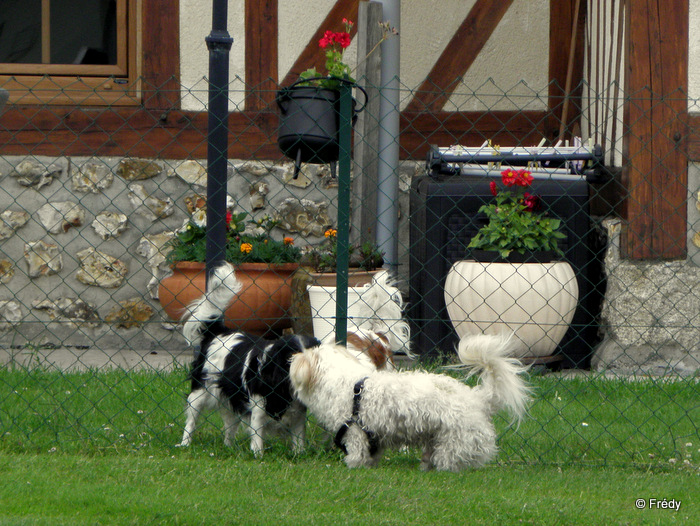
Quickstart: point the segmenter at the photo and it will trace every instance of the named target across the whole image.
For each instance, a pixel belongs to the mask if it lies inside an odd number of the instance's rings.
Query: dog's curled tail
[[[369,312],[374,314],[368,319],[369,327],[374,331],[385,335],[389,340],[389,344],[393,352],[404,351],[410,358],[414,355],[410,350],[410,326],[403,318],[404,302],[400,291],[396,285],[396,280],[388,270],[380,270],[362,292],[362,301],[366,303]]]
[[[233,298],[240,292],[242,285],[235,275],[234,267],[229,263],[224,262],[215,269],[209,281],[207,293],[188,305],[186,316],[182,331],[183,335],[191,346],[195,346],[200,343],[204,327],[211,322],[222,319],[225,311]]]
[[[466,335],[460,341],[457,349],[459,358],[463,365],[471,368],[470,376],[476,374],[480,376],[482,388],[491,404],[493,413],[505,407],[509,410],[515,421],[520,422],[526,413],[531,390],[521,376],[527,369],[516,359],[511,356],[518,347],[519,341],[513,334],[507,335]]]

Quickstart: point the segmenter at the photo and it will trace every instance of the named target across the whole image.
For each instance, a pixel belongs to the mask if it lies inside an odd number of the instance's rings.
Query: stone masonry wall
[[[168,272],[162,248],[206,195],[206,171],[204,163],[196,160],[178,161],[120,158],[72,158],[0,157],[0,347],[15,348],[26,346],[97,346],[103,349],[180,349],[184,342],[157,302],[157,284]],[[281,220],[279,236],[291,235],[298,246],[313,245],[323,239],[323,231],[336,224],[336,182],[327,166],[305,165],[299,179],[292,179],[293,167],[288,163],[229,161],[228,192],[236,211],[247,211],[255,219],[268,214]],[[420,168],[416,162],[401,167],[402,181],[400,246],[408,247],[408,190],[411,178]],[[354,196],[352,202],[354,218],[361,212],[361,200]]]
[[[700,269],[689,261],[647,262],[631,261],[620,259],[620,244],[621,222],[617,219],[605,221],[608,234],[608,247],[604,263],[607,280],[607,288],[602,313],[602,327],[605,337],[593,356],[592,367],[598,370],[608,370],[623,374],[662,375],[670,374],[693,375],[700,370],[700,297],[697,292],[700,288]]]
[[[70,158],[0,157],[0,348],[20,348],[28,346],[62,346],[97,347],[101,349],[182,350],[184,341],[157,301],[157,284],[169,272],[161,249],[206,194],[206,171],[202,162],[120,158]],[[700,288],[700,271],[694,253],[685,261],[659,262],[631,262],[619,258],[620,220],[605,221],[610,244],[604,261],[607,285],[601,321],[604,338],[591,361],[594,369],[646,374],[696,374],[700,367],[700,298],[693,293]],[[281,220],[279,236],[291,235],[298,246],[313,245],[323,239],[323,231],[336,223],[336,184],[327,166],[305,165],[300,178],[292,180],[293,166],[289,163],[234,161],[229,162],[228,191],[237,211],[245,210],[255,219],[267,214]],[[399,231],[399,281],[405,292],[408,284],[408,195],[412,178],[423,173],[422,163],[405,163],[400,166]],[[353,224],[364,211],[353,188],[352,208]],[[689,241],[693,242],[696,229],[689,228]],[[697,222],[693,211],[688,222]]]

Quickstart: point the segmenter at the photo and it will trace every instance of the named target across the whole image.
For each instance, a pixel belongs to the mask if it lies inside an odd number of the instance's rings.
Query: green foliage
[[[469,247],[484,250],[498,251],[505,259],[513,251],[523,254],[535,251],[552,251],[562,254],[557,241],[566,237],[559,231],[561,220],[543,216],[527,211],[521,200],[511,197],[508,192],[504,192],[495,198],[495,202],[481,207],[479,211],[486,214],[488,222],[470,242]]]
[[[507,170],[502,173],[504,185],[515,188],[514,191],[498,191],[493,181],[490,186],[495,200],[480,207],[479,212],[484,213],[488,221],[471,240],[469,248],[490,251],[498,251],[502,258],[507,258],[513,251],[522,254],[538,251],[551,251],[559,255],[564,255],[557,242],[566,236],[560,231],[561,221],[536,212],[539,207],[539,198],[526,192],[532,179],[528,171]]]
[[[338,89],[341,79],[351,83],[356,82],[351,76],[351,69],[347,64],[343,62],[343,56],[344,50],[351,44],[351,38],[349,33],[354,24],[346,19],[342,19],[346,30],[340,32],[326,31],[324,35],[319,42],[319,47],[324,50],[324,54],[326,59],[325,66],[328,74],[324,75],[315,69],[315,67],[302,72],[300,76],[301,80],[316,78],[318,79],[308,83],[327,89]]]
[[[384,262],[383,257],[384,253],[379,250],[378,246],[374,243],[368,242],[364,242],[359,248],[360,261],[359,266],[364,270],[374,270],[381,267]]]
[[[237,214],[229,213],[227,217],[226,245],[226,260],[234,264],[256,262],[278,264],[299,262],[301,258],[301,250],[294,246],[292,238],[287,237],[280,241],[273,238],[271,232],[279,223],[268,216],[256,221],[247,221],[252,226],[251,233],[247,233],[245,222],[248,213],[242,212]],[[206,258],[206,222],[199,216],[193,216],[184,229],[177,233],[174,239],[168,244],[170,251],[167,256],[167,262],[172,263],[180,261],[205,262]]]
[[[317,246],[308,251],[305,257],[305,262],[309,265],[313,267],[316,272],[335,272],[337,267],[338,252],[337,235],[337,230],[333,229],[328,229],[324,234],[326,239]],[[365,242],[359,245],[351,245],[348,247],[350,267],[360,268],[367,271],[375,270],[381,267],[384,263],[383,258],[384,253],[380,251],[376,243]]]

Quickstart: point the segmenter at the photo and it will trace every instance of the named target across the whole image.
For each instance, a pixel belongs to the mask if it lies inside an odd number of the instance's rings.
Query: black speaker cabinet
[[[427,175],[413,178],[410,201],[410,221],[409,304],[407,314],[412,327],[412,349],[423,357],[441,357],[454,354],[457,338],[446,311],[443,289],[447,273],[454,262],[467,257],[469,241],[487,221],[485,215],[478,212],[479,207],[493,199],[488,184],[493,180],[500,182],[500,175],[496,178],[485,176],[455,176],[439,180]],[[601,276],[600,265],[595,263],[588,239],[593,233],[588,209],[589,185],[585,180],[577,177],[558,179],[534,179],[531,192],[540,196],[542,204],[549,214],[562,220],[562,230],[566,237],[559,245],[575,272],[579,288],[579,303],[570,328],[555,354],[561,357],[560,366],[568,368],[588,368],[593,347],[597,342],[597,317],[600,307],[600,300],[596,285]]]

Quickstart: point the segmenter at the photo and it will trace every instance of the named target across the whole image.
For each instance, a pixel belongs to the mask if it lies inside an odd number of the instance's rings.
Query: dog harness
[[[377,451],[379,447],[379,441],[375,434],[364,426],[359,419],[359,415],[362,393],[364,389],[364,384],[366,377],[357,382],[354,387],[353,405],[351,417],[342,425],[336,434],[334,440],[335,445],[347,455],[347,447],[341,442],[351,425],[357,425],[366,435],[368,439],[370,448],[370,455],[374,455]]]

